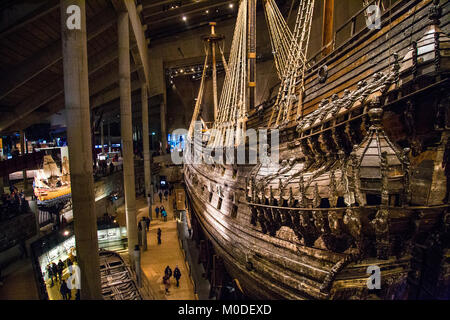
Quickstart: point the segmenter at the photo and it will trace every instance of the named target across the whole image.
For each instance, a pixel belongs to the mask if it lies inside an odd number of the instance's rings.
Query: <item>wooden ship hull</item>
[[[306,75],[301,119],[296,119],[297,108],[292,108],[288,124],[280,128],[280,162],[263,165],[184,164],[184,175],[194,235],[201,248],[201,257],[212,285],[212,292],[221,292],[222,265],[246,297],[260,299],[450,299],[450,263],[449,237],[450,220],[448,200],[450,175],[450,91],[450,44],[448,40],[450,5],[448,1],[440,6],[432,1],[399,1],[381,17],[385,22],[379,31],[363,30],[319,61],[311,60]],[[275,107],[273,101],[257,111],[250,110],[247,128],[267,127]],[[381,271],[381,289],[368,289],[368,266],[378,266]]]

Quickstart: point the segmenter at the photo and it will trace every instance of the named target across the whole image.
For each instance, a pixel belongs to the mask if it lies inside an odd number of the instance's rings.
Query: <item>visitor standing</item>
[[[158,195],[160,200],[160,203],[162,203],[162,199],[163,195],[161,191],[160,191]]]
[[[55,277],[55,282],[58,282],[58,273],[59,275],[58,269],[58,265],[57,267],[56,263],[53,262],[52,265],[52,272]]]
[[[60,259],[58,263],[58,272],[60,280],[60,281],[62,280],[62,276],[63,272],[65,266],[61,259]]]
[[[63,279],[60,287],[60,292],[62,296],[63,300],[68,300],[68,292],[69,290],[65,281]]]
[[[177,265],[173,272],[173,275],[176,280],[176,285],[178,289],[179,286],[179,280],[181,276],[181,272],[179,268],[178,267]]]
[[[168,266],[165,268],[165,272],[164,272],[166,276],[170,279],[170,278],[172,275],[172,271],[170,267],[171,266]]]
[[[53,287],[54,286],[53,275],[53,270],[51,265],[49,263],[47,266],[47,270],[48,278],[51,279],[51,283],[50,287]]]
[[[157,235],[158,245],[162,244],[161,243],[161,234],[162,232],[160,228],[159,227],[157,231]]]
[[[170,294],[169,287],[170,289],[170,282],[169,278],[165,275],[163,278],[163,283],[165,287],[165,294],[168,295]]]
[[[166,200],[167,202],[168,198],[169,193],[167,189],[166,189],[164,193],[165,200]]]
[[[156,215],[157,220],[159,217],[159,213],[160,209],[161,208],[157,207],[155,209]]]
[[[167,213],[165,209],[164,208],[161,212],[161,214],[165,223],[167,220]]]

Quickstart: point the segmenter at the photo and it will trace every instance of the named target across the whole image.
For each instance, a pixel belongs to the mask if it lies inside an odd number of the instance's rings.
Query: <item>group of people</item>
[[[168,200],[169,192],[167,189],[163,192],[165,193],[163,194],[161,189],[158,194],[160,201],[161,204],[162,202],[163,196],[164,194],[164,199],[167,201]]]
[[[161,216],[166,223],[167,219],[167,212],[164,207],[165,206],[160,206],[162,207],[156,207],[155,210],[157,220],[159,217],[160,212],[161,214]]]
[[[60,286],[59,291],[64,301],[65,300],[71,300],[72,296],[72,293],[63,277],[63,272],[66,267],[68,268],[73,265],[72,259],[68,258],[65,263],[60,259],[57,264],[54,262],[48,264],[46,270],[47,268],[47,274],[49,279],[51,279],[51,283],[50,287],[52,287],[58,282],[60,282]],[[80,293],[78,289],[75,297],[76,301],[80,299]]]
[[[93,169],[94,175],[107,176],[105,175],[112,174],[115,170],[115,166],[113,162],[111,161],[109,165],[107,164],[107,160],[98,160],[97,164],[94,164]],[[109,168],[109,174],[108,171],[108,166]]]
[[[54,262],[48,264],[47,267],[47,273],[48,277],[51,281],[51,283],[50,287],[53,287],[56,282],[58,282],[58,275],[59,277],[59,282],[62,282],[62,278],[63,272],[66,267],[66,263],[67,264],[67,268],[68,267],[74,264],[73,263],[69,258],[65,263],[60,259],[57,264]],[[55,281],[52,279],[55,278]]]
[[[145,217],[145,216],[141,218],[141,222],[145,222],[146,231],[148,232],[149,231],[150,223],[151,221],[149,217]],[[142,231],[142,225],[140,222],[138,225],[138,230],[141,231]]]
[[[172,274],[172,268],[171,270],[170,266],[167,266],[164,272],[163,281],[164,287],[165,285],[165,294],[168,295],[170,294],[170,290],[169,292],[170,286],[170,278],[173,276],[176,280],[176,286],[178,289],[179,285],[179,281],[181,277],[181,272],[177,265]]]
[[[9,187],[10,194],[2,193],[0,197],[1,202],[0,209],[0,220],[7,219],[20,214],[24,213],[29,212],[29,206],[28,201],[25,200],[25,196],[22,190],[20,193],[19,190],[14,186]]]

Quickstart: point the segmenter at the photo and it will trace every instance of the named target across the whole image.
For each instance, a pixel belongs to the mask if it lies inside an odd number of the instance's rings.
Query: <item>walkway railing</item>
[[[180,216],[180,220],[177,221],[177,233],[178,235],[180,248],[184,257],[185,262],[187,269],[189,273],[189,278],[193,286],[195,296],[198,301],[198,285],[199,279],[196,279],[196,273],[192,272],[192,268],[193,260],[188,249],[187,240],[184,235],[185,235],[184,231],[183,231],[185,219],[185,212],[181,212]]]

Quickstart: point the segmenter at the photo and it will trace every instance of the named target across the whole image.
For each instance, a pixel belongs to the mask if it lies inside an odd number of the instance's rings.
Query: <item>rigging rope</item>
[[[233,37],[230,55],[228,64],[224,64],[227,71],[225,77],[218,109],[218,115],[213,127],[215,130],[209,141],[209,145],[214,147],[221,146],[232,146],[240,144],[243,140],[243,132],[247,115],[247,20],[248,0],[242,0],[239,7],[236,25]],[[228,134],[229,130],[233,130],[236,134],[236,136]]]
[[[294,32],[290,33],[290,43],[285,42],[287,30],[289,30],[287,25],[278,9],[274,0],[266,0],[265,10],[272,41],[273,49],[277,54],[275,57],[277,65],[278,71],[282,73],[280,86],[275,105],[268,124],[269,127],[275,126],[286,125],[289,121],[294,103],[298,102],[297,118],[301,117],[302,109],[302,98],[304,90],[304,79],[307,66],[307,52],[309,43],[315,0],[305,0],[300,2],[295,25]],[[297,83],[299,83],[300,90],[299,94],[300,100],[297,99]]]
[[[209,47],[205,46],[205,51],[206,55],[202,74],[201,82],[193,114],[188,133],[188,138],[191,139],[194,131],[195,126],[195,122],[197,121],[199,114],[200,108],[202,103],[204,90],[205,82],[209,52]]]

